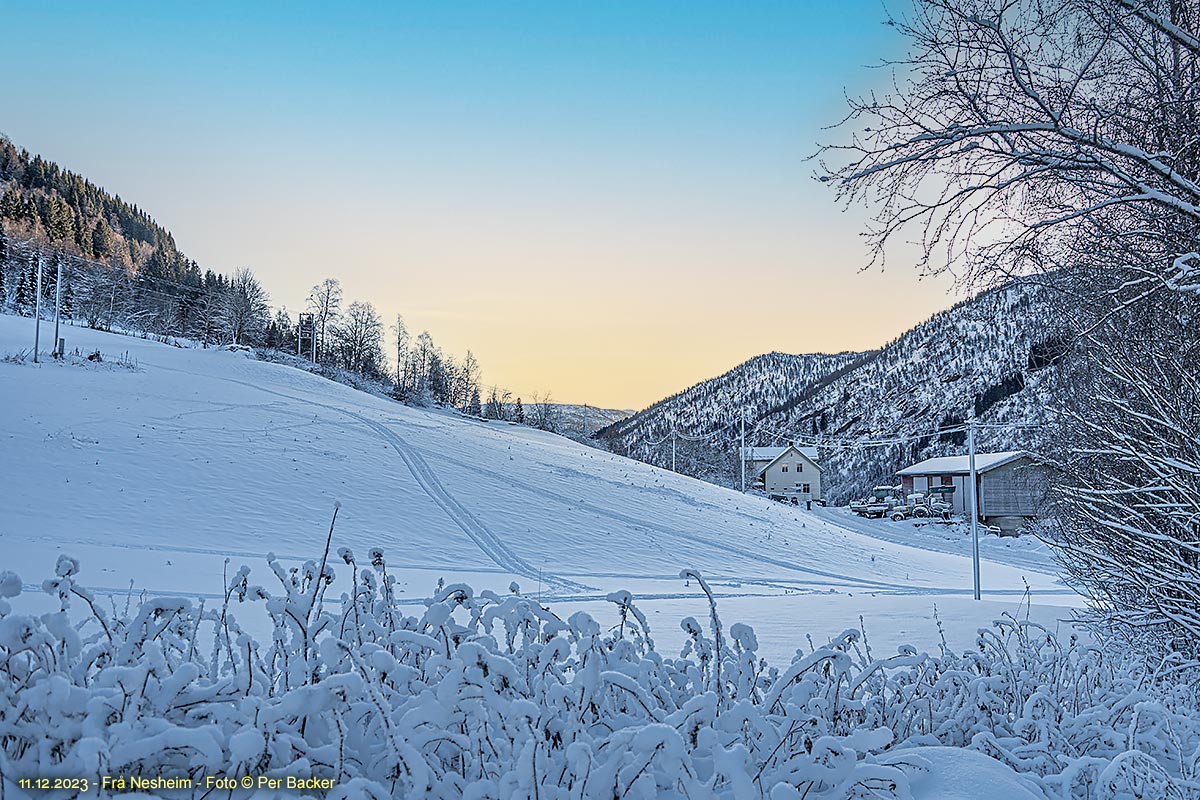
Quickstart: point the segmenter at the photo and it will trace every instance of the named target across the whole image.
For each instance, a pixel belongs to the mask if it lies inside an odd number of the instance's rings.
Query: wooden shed
[[[1009,451],[997,453],[976,453],[980,520],[997,525],[1006,532],[1014,532],[1027,520],[1036,517],[1047,490],[1047,470],[1026,451]],[[970,472],[968,455],[931,458],[898,471],[905,495],[914,493],[939,494],[960,514],[969,514],[970,496],[967,490]]]

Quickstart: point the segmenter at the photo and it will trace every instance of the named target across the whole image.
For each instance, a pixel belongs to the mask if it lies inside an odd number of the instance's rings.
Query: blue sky
[[[552,390],[560,400],[639,406],[759,353],[875,347],[951,301],[945,281],[919,282],[900,254],[886,273],[859,274],[866,259],[859,235],[866,213],[839,210],[805,158],[838,133],[821,130],[844,115],[843,95],[885,86],[891,74],[868,66],[901,53],[879,1],[797,2],[413,3],[7,3],[1,65],[10,77],[0,132],[142,206],[173,231],[182,249],[209,268],[252,266],[280,305],[297,310],[312,285],[329,274],[342,279],[348,298],[371,299],[385,315],[401,314],[452,352],[476,351],[490,380],[523,392]]]

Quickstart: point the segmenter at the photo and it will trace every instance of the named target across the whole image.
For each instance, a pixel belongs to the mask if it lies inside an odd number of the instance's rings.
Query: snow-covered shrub
[[[711,599],[708,620],[683,620],[689,643],[677,659],[656,652],[647,621],[626,591],[609,595],[618,623],[608,628],[582,611],[563,619],[512,587],[504,595],[460,585],[440,586],[420,614],[404,613],[382,551],[372,550],[365,565],[344,548],[336,554],[352,572],[352,589],[337,600],[326,597],[334,573],[326,558],[291,569],[269,558],[278,591],[253,583],[247,566],[233,574],[218,607],[176,598],[149,600],[110,614],[78,581],[79,563],[63,555],[43,589],[58,600],[59,611],[38,616],[18,614],[10,604],[23,588],[16,574],[0,573],[0,780],[10,787],[20,777],[132,774],[194,777],[199,797],[207,775],[313,776],[335,780],[332,797],[533,798],[905,798],[946,746],[978,750],[1009,766],[1038,791],[1062,798],[1192,797],[1196,794],[1200,719],[1187,665],[1168,662],[1151,671],[1074,642],[1063,643],[1035,624],[1010,618],[980,631],[977,648],[963,654],[908,649],[876,659],[854,629],[775,668],[757,657],[755,632],[745,624],[724,625],[708,587],[696,572],[684,571]],[[274,625],[270,642],[258,642],[240,629],[232,609],[241,603],[261,604]]]

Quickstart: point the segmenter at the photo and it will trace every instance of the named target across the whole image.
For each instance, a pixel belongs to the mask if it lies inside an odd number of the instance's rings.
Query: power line
[[[791,433],[763,428],[765,432],[777,438],[786,438],[793,442],[804,441],[810,442],[810,446],[838,449],[850,449],[858,447],[888,446],[910,442],[932,437],[964,432],[968,431],[968,426],[964,424],[908,435],[874,439],[854,438],[814,438],[810,436],[797,436]]]

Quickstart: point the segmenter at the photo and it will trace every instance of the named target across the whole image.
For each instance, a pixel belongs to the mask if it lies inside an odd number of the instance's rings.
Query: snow
[[[1046,794],[1032,782],[1023,778],[1011,768],[979,752],[961,748],[935,746],[894,750],[878,759],[879,763],[900,767],[909,779],[912,796],[927,800],[1047,800]]]
[[[763,461],[772,462],[790,450],[793,446],[783,447],[753,447],[739,448],[739,455],[748,461],[753,462]],[[794,448],[816,463],[819,448],[805,446]]]
[[[0,721],[8,775],[138,774],[205,778],[222,772],[333,779],[335,797],[790,797],[1001,797],[1026,800],[1098,785],[1113,798],[1195,777],[1180,755],[1200,746],[1191,695],[1078,641],[1065,621],[1081,602],[1034,547],[985,547],[982,603],[971,600],[971,563],[951,535],[931,527],[865,527],[828,508],[811,512],[706,484],[531,429],[406,407],[243,352],[189,349],[69,327],[68,347],[128,355],[124,364],[0,362],[0,463],[5,464],[0,520]],[[0,316],[0,355],[27,347],[30,320]],[[336,509],[328,563],[320,562]]]
[[[113,370],[84,365],[0,363],[0,407],[4,408],[0,461],[20,466],[5,477],[9,498],[0,509],[0,539],[9,569],[29,580],[46,572],[48,552],[79,557],[90,590],[123,598],[132,587],[156,595],[216,598],[228,557],[260,571],[268,551],[293,564],[320,554],[335,504],[341,502],[333,546],[385,550],[403,602],[419,603],[441,578],[500,589],[514,582],[543,601],[593,607],[613,590],[627,589],[669,623],[700,608],[696,592],[677,577],[682,566],[698,569],[720,597],[778,620],[783,637],[761,630],[770,657],[789,657],[802,633],[831,634],[856,623],[860,614],[890,622],[874,626],[884,646],[902,644],[892,622],[898,617],[929,624],[935,603],[954,640],[968,647],[977,626],[1018,605],[1029,583],[1036,617],[1053,626],[1082,601],[1058,579],[1052,563],[1006,562],[999,551],[983,563],[985,607],[972,606],[970,562],[962,556],[885,541],[800,510],[699,482],[532,429],[408,407],[239,352],[180,348],[78,328],[65,329],[69,349],[128,355],[137,370]],[[0,315],[0,354],[26,348],[32,322]]]
[[[968,474],[970,470],[969,456],[944,456],[924,460],[898,471],[897,475],[931,475]],[[1025,451],[1007,451],[995,453],[977,453],[975,457],[977,472],[984,472],[1029,454]]]
[[[970,522],[957,518],[950,522],[932,518],[911,518],[897,522],[887,518],[868,518],[855,514],[846,507],[814,507],[812,515],[832,525],[856,531],[869,537],[930,551],[970,557],[972,549]],[[1059,568],[1051,548],[1033,535],[999,536],[981,524],[980,529],[980,551],[983,558],[1029,569],[1037,572],[1052,573]]]

